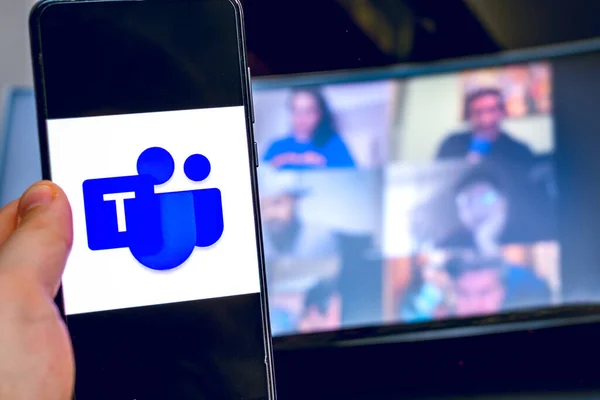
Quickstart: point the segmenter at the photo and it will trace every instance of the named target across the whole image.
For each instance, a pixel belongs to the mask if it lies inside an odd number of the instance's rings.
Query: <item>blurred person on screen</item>
[[[551,293],[547,283],[535,275],[530,268],[522,266],[513,266],[506,263],[500,258],[475,257],[473,258],[454,258],[448,262],[446,268],[451,278],[454,297],[454,315],[460,317],[466,317],[495,314],[512,309],[544,306],[551,304]]]
[[[329,331],[339,329],[341,325],[341,297],[338,291],[335,283],[329,280],[325,280],[319,282],[307,291],[304,303],[303,312],[298,323],[298,332],[305,333],[323,331]]]
[[[499,90],[491,88],[483,88],[474,91],[466,96],[464,109],[470,127],[466,132],[462,132],[451,135],[442,142],[437,154],[437,159],[448,159],[465,158],[470,162],[475,164],[485,159],[492,160],[502,165],[508,165],[523,168],[529,168],[535,160],[534,155],[527,145],[511,137],[511,135],[503,130],[502,123],[506,116],[506,112],[503,95]]]
[[[326,227],[302,221],[299,212],[299,201],[308,194],[308,189],[302,186],[300,181],[301,177],[298,172],[278,171],[262,167],[259,172],[259,190],[261,198],[261,216],[263,227],[263,240],[265,259],[268,261],[286,257],[301,259],[313,259],[333,256],[337,254],[337,246],[334,233]]]
[[[427,265],[420,267],[413,265],[412,278],[404,296],[402,296],[399,306],[399,319],[404,322],[423,322],[435,319],[445,312],[444,305],[447,289],[450,283],[448,275],[442,264],[433,263],[433,265]]]
[[[528,231],[523,221],[516,221],[514,207],[510,207],[509,191],[503,174],[496,169],[482,165],[475,167],[460,180],[455,189],[455,203],[459,226],[453,230],[436,245],[441,248],[459,248],[473,250],[488,256],[494,256],[498,254],[502,244],[524,241]]]
[[[300,88],[294,90],[290,99],[291,119],[291,132],[281,139],[277,140],[270,145],[263,159],[276,169],[308,169],[329,167],[334,168],[346,168],[355,166],[354,161],[345,143],[338,133],[335,124],[333,114],[323,95],[319,89],[311,88]]]
[[[454,295],[454,312],[457,317],[467,317],[494,314],[502,311],[507,296],[507,292],[505,284],[505,267],[501,259],[491,258],[490,259],[472,260],[456,259],[450,260],[447,266],[447,270],[451,277]]]

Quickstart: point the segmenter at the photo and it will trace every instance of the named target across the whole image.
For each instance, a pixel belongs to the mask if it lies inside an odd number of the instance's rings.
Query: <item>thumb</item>
[[[18,210],[18,226],[5,243],[0,250],[0,274],[33,280],[44,288],[47,295],[52,297],[56,295],[67,258],[71,248],[73,235],[71,210],[65,193],[56,185],[48,181],[43,181],[33,185],[24,193],[19,201]]]

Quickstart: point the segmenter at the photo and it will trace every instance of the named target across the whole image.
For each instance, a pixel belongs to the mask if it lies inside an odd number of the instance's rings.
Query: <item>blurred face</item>
[[[458,214],[460,220],[464,226],[473,231],[486,222],[495,219],[506,216],[506,201],[502,195],[498,192],[494,186],[486,182],[479,182],[468,186],[461,191],[457,197],[456,201]]]
[[[470,117],[471,128],[478,134],[488,136],[493,139],[498,134],[502,120],[504,117],[504,112],[501,106],[499,98],[496,95],[490,94],[477,98],[471,102],[469,115]]]
[[[261,213],[262,221],[269,230],[276,233],[284,230],[290,224],[294,216],[296,202],[293,196],[287,195],[283,195],[279,196],[261,197]]]
[[[497,269],[489,268],[476,271],[470,271],[463,274],[456,280],[455,286],[456,315],[462,317],[493,314],[501,311],[505,296],[505,290],[500,276],[500,272]]]
[[[326,313],[322,314],[316,306],[309,309],[299,323],[298,330],[303,333],[335,330],[340,328],[341,316],[341,301],[340,297],[336,295],[330,299],[328,308]]]
[[[292,124],[293,132],[297,140],[304,141],[309,141],[312,137],[316,128],[319,123],[322,116],[318,106],[317,100],[311,93],[298,92],[293,96],[291,104],[292,118]]]

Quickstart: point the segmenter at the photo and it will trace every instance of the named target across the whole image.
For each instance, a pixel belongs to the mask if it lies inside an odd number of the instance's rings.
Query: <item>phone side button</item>
[[[260,167],[259,166],[259,162],[258,147],[256,142],[254,142],[254,159],[256,168]]]
[[[247,70],[247,81],[248,87],[249,105],[251,116],[252,123],[255,123],[255,114],[254,110],[253,97],[252,80],[250,67],[248,67]]]

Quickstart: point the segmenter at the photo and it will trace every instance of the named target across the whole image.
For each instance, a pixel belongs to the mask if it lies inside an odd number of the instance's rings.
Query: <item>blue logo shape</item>
[[[168,270],[178,267],[188,259],[196,247],[207,247],[216,243],[222,235],[224,228],[221,194],[220,190],[215,188],[155,194],[154,187],[170,180],[175,170],[175,163],[170,153],[161,147],[151,147],[142,152],[137,161],[138,175],[86,180],[83,184],[84,205],[89,248],[94,251],[122,248],[129,248],[135,259],[148,268],[155,270]],[[205,180],[211,172],[211,166],[209,160],[201,154],[193,154],[184,162],[184,173],[192,181],[199,182]]]

